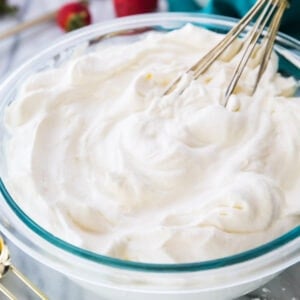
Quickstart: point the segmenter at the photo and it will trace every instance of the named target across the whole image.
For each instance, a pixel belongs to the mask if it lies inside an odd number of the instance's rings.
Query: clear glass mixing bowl
[[[251,250],[231,256],[209,261],[184,264],[154,264],[126,261],[100,255],[74,246],[54,236],[42,228],[26,215],[11,197],[5,186],[6,174],[6,164],[3,149],[3,145],[8,136],[3,123],[3,117],[6,106],[14,100],[24,80],[34,73],[58,66],[70,58],[79,47],[83,51],[91,51],[97,44],[124,43],[130,43],[140,38],[148,31],[167,32],[181,27],[187,23],[205,27],[217,32],[226,33],[236,24],[236,20],[227,18],[194,14],[183,14],[165,13],[130,17],[94,25],[67,35],[57,43],[33,58],[24,64],[0,85],[0,137],[1,141],[0,172],[1,179],[0,184],[1,197],[0,202],[0,228],[3,233],[22,250],[41,262],[75,280],[87,288],[93,290],[105,299],[166,299],[170,300],[175,299],[231,299],[247,293],[263,284],[291,265],[300,261],[300,226],[273,241]],[[300,42],[283,34],[279,34],[276,43],[276,48],[280,53],[280,70],[283,74],[292,75],[299,80]]]

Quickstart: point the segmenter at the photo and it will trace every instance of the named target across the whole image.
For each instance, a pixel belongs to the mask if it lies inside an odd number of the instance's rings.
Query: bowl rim
[[[0,176],[0,191],[6,203],[16,216],[33,232],[46,241],[58,248],[76,256],[94,262],[112,267],[135,271],[154,272],[173,273],[203,271],[211,270],[246,262],[262,256],[282,247],[295,240],[300,237],[300,225],[270,242],[237,254],[216,259],[199,262],[170,264],[146,263],[132,261],[128,261],[99,254],[73,245],[55,236],[41,227],[25,213],[13,199],[6,188],[3,180]],[[36,62],[45,58],[53,57],[53,54],[58,54],[66,44],[76,41],[80,44],[80,41],[86,41],[88,37],[100,32],[111,31],[116,31],[118,26],[126,26],[130,28],[134,28],[142,24],[149,22],[155,23],[161,21],[165,22],[176,21],[185,23],[192,22],[209,22],[213,25],[226,25],[231,26],[236,24],[237,19],[227,17],[211,15],[207,15],[199,13],[156,13],[136,16],[125,17],[91,25],[87,27],[68,34],[26,62],[4,80],[0,87],[0,95],[25,71],[31,68]],[[279,33],[277,39],[282,40],[300,50],[300,42],[293,38],[283,33]],[[0,105],[0,111],[4,109],[5,104],[1,100]]]

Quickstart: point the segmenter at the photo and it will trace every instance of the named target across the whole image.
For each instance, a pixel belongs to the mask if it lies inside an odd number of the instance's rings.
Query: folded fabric
[[[221,15],[234,17],[239,18],[243,16],[251,7],[257,0],[168,0],[169,8],[170,11],[193,12],[197,11],[204,13]],[[286,11],[283,17],[281,25],[280,30],[281,31],[299,39],[300,39],[300,0],[290,0],[290,7]]]

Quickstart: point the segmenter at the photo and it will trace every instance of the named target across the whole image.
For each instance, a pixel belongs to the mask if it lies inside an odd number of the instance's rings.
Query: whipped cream
[[[252,57],[234,93],[224,108],[224,93],[240,55],[239,51],[241,42],[237,41],[196,81],[188,73],[170,95],[161,96],[172,81],[211,49],[224,36],[188,24],[182,29],[165,34],[151,33],[135,43],[102,46],[87,54],[77,55],[62,66],[30,76],[15,100],[6,110],[5,121],[10,134],[6,149],[8,177],[6,181],[13,197],[29,216],[48,231],[73,244],[102,254],[134,261],[164,263],[201,261],[226,256],[252,248],[275,238],[300,224],[300,98],[293,97],[298,83],[292,78],[285,78],[278,74],[278,59],[274,52],[254,97],[251,92],[259,66],[258,53]]]

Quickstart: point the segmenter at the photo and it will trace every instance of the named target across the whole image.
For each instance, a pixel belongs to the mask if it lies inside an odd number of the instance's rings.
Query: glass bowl
[[[6,174],[6,165],[3,146],[8,135],[4,127],[3,120],[5,108],[14,100],[24,80],[34,73],[58,66],[68,60],[75,51],[92,51],[94,47],[100,43],[130,43],[141,38],[148,31],[166,32],[180,28],[187,23],[192,23],[197,26],[201,26],[220,33],[226,33],[236,24],[236,20],[228,18],[195,14],[162,13],[137,16],[119,19],[91,26],[67,35],[58,42],[28,61],[17,70],[0,85],[0,127],[1,137],[0,176],[0,189],[1,193],[0,204],[1,211],[0,218],[0,230],[14,243],[21,249],[34,258],[44,264],[59,271],[83,286],[95,292],[106,299],[169,299],[211,299],[231,299],[247,293],[264,284],[286,268],[300,261],[300,226],[272,241],[251,250],[228,257],[208,261],[182,264],[160,264],[140,263],[122,260],[97,254],[74,246],[56,237],[42,228],[25,214],[10,195],[5,186]],[[280,70],[283,74],[292,75],[299,80],[299,71],[300,53],[300,42],[283,34],[277,34],[276,48],[280,53]]]

